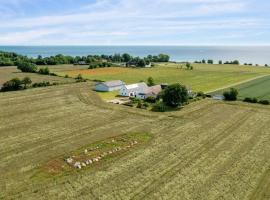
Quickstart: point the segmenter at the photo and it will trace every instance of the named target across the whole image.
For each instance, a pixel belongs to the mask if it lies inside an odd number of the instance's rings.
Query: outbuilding
[[[145,99],[149,97],[155,97],[155,99],[158,95],[162,90],[162,89],[161,85],[154,85],[156,86],[149,87],[145,89],[145,91],[138,94],[138,98],[141,99]]]
[[[101,82],[97,83],[95,87],[95,90],[98,91],[108,92],[118,90],[119,90],[126,84],[123,81],[119,80],[113,80],[115,81]]]

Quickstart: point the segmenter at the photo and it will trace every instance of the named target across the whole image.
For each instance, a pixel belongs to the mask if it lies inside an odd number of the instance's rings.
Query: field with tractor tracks
[[[250,105],[243,103],[227,103],[205,99],[191,104],[179,111],[172,112],[158,113],[117,105],[105,104],[92,89],[92,83],[80,83],[6,93],[0,93],[0,195],[0,199],[154,199],[218,199],[265,200],[270,198],[270,106]],[[136,146],[111,155],[91,165],[84,167],[80,170],[69,166],[63,160],[68,156],[81,156],[85,147],[92,147],[96,144],[110,148],[110,142],[116,142],[124,148],[131,140],[139,142]]]

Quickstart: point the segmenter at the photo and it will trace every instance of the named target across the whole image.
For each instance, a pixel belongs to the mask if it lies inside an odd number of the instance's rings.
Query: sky
[[[0,0],[0,45],[270,45],[270,0]]]

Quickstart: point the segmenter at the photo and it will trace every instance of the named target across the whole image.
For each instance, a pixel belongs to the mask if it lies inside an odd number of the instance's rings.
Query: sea
[[[13,52],[31,57],[36,57],[40,55],[44,57],[60,54],[74,56],[99,55],[103,54],[108,55],[128,53],[134,56],[138,56],[143,57],[149,55],[168,54],[172,61],[187,61],[191,62],[204,59],[211,59],[218,63],[219,60],[226,61],[238,60],[242,63],[249,63],[263,65],[267,64],[270,65],[270,46],[0,46],[0,50],[4,51]]]

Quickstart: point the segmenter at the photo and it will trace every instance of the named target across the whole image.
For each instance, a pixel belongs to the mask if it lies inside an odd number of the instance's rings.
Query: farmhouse
[[[123,81],[119,80],[113,80],[115,81],[101,82],[96,84],[95,89],[97,91],[109,92],[110,91],[120,90],[125,84]]]
[[[121,89],[120,90],[119,94],[120,96],[133,97],[138,97],[139,93],[143,93],[148,87],[146,83],[142,82],[143,83],[139,83],[128,85],[123,85]]]
[[[145,89],[145,91],[138,94],[138,98],[143,99],[145,99],[149,97],[157,97],[157,96],[162,90],[162,89],[161,85],[157,85],[155,86],[149,87]]]

